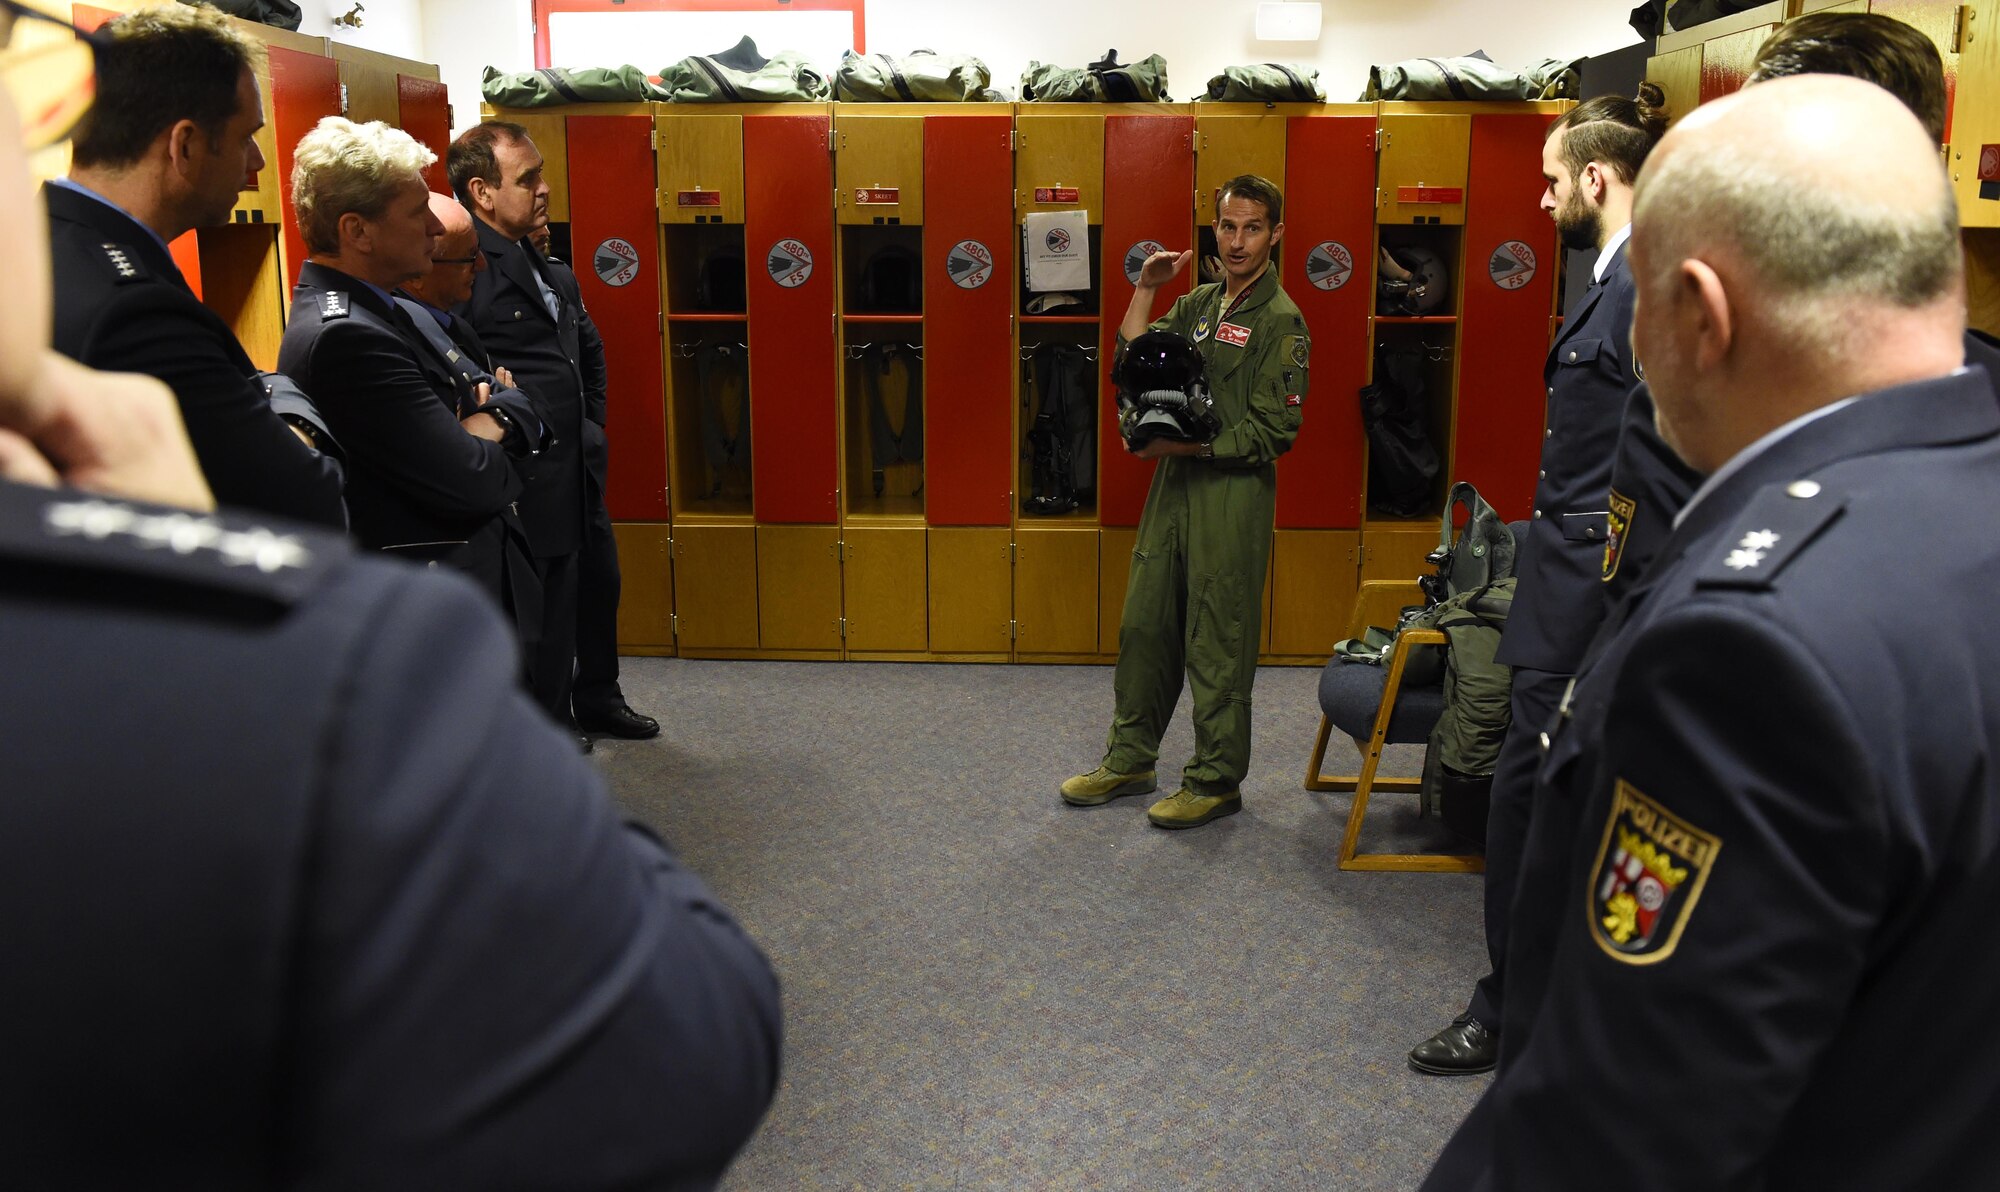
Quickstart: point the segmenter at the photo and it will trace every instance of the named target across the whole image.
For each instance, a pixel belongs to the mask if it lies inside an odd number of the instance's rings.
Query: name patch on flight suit
[[[1636,511],[1636,502],[1613,489],[1609,493],[1607,519],[1607,538],[1600,578],[1605,582],[1612,580],[1617,573],[1633,516]]]
[[[1607,955],[1623,964],[1646,965],[1666,960],[1673,952],[1711,872],[1723,841],[1679,818],[1623,780],[1617,782],[1586,896],[1585,910],[1593,938]]]
[[[1223,321],[1216,330],[1217,341],[1241,348],[1246,347],[1251,337],[1251,329],[1246,327]]]

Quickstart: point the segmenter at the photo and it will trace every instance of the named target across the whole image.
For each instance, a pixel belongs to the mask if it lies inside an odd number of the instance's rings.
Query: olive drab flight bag
[[[1031,61],[1021,80],[1021,99],[1032,102],[1111,102],[1128,103],[1169,101],[1166,60],[1156,53],[1137,63],[1119,65],[1116,50],[1112,49],[1100,60],[1084,68],[1063,68]]]
[[[1522,72],[1498,66],[1481,52],[1469,56],[1449,58],[1415,58],[1387,66],[1372,66],[1361,101],[1469,101],[1580,99],[1578,63],[1547,59]]]
[[[846,50],[832,80],[833,99],[844,102],[979,102],[1004,101],[1006,96],[992,88],[989,67],[977,57],[939,54],[925,48],[900,56],[883,53],[860,54]]]
[[[760,55],[753,40],[746,36],[730,49],[719,54],[690,56],[660,71],[660,85],[667,101],[679,103],[736,103],[822,101],[830,98],[832,87],[799,53],[781,52],[769,58]]]
[[[1318,84],[1318,69],[1298,64],[1267,63],[1256,65],[1232,66],[1210,79],[1202,100],[1216,102],[1288,102],[1323,103],[1326,96]]]
[[[629,65],[613,68],[549,68],[507,74],[490,65],[484,69],[481,87],[482,99],[494,106],[524,108],[594,102],[637,102],[663,100],[666,94],[649,82],[643,70],[636,66]]]

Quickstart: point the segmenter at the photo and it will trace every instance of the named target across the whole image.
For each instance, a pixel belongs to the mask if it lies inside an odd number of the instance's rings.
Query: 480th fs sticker
[[[1505,290],[1519,290],[1536,276],[1538,262],[1534,250],[1526,243],[1511,239],[1497,247],[1490,256],[1488,268],[1489,276],[1496,285]]]
[[[631,283],[638,275],[640,268],[639,254],[632,244],[622,238],[612,237],[603,241],[594,251],[592,261],[595,273],[604,284],[614,287],[621,287]]]
[[[804,284],[811,276],[813,269],[813,258],[809,248],[795,239],[785,239],[773,246],[767,255],[767,270],[774,281],[782,288],[795,288]]]

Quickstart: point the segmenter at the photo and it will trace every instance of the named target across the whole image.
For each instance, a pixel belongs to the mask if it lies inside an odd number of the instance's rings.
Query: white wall
[[[1260,43],[1252,37],[1256,0],[868,0],[867,40],[870,50],[900,53],[920,47],[979,56],[989,64],[996,84],[1013,92],[1030,59],[1078,67],[1116,46],[1125,62],[1156,52],[1168,59],[1171,94],[1178,100],[1192,99],[1223,66],[1268,61],[1303,62],[1320,70],[1322,87],[1332,101],[1356,100],[1365,84],[1368,66],[1418,56],[1459,55],[1481,49],[1506,66],[1608,52],[1639,41],[1628,25],[1628,4],[1587,0],[1323,0],[1323,34],[1317,43]],[[480,70],[489,63],[509,72],[533,68],[529,0],[422,0],[422,41],[450,89],[459,129],[477,120]],[[652,72],[690,52],[713,52],[727,45],[689,45],[614,36],[570,50],[557,43],[557,65],[586,66],[637,64]],[[364,16],[374,25],[376,5],[415,9],[419,0],[373,0]],[[303,0],[309,12],[314,4],[345,11],[343,0]],[[766,53],[791,47],[759,41]],[[580,31],[608,22],[573,25]]]
[[[361,29],[332,25],[332,18],[346,14],[354,6],[355,0],[297,0],[301,11],[300,33],[312,36],[328,36],[338,42],[418,61],[432,61],[423,31],[423,0],[362,0]]]

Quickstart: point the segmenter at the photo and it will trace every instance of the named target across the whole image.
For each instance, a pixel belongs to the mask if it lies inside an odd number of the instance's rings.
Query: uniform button
[[[1807,480],[1800,480],[1794,482],[1787,487],[1786,491],[1789,496],[1800,499],[1809,499],[1818,495],[1821,490],[1821,485],[1815,481]]]
[[[1547,475],[1546,470],[1538,470],[1538,480],[1545,480]]]
[[[1568,362],[1574,362],[1578,359],[1576,351],[1572,350],[1568,356]]]
[[[1553,398],[1554,394],[1553,387],[1547,389],[1546,394],[1548,398]]]
[[[1553,434],[1553,427],[1545,429],[1545,438],[1551,438]]]
[[[1535,509],[1532,514],[1533,520],[1539,520],[1543,519],[1543,511],[1539,509]]]

